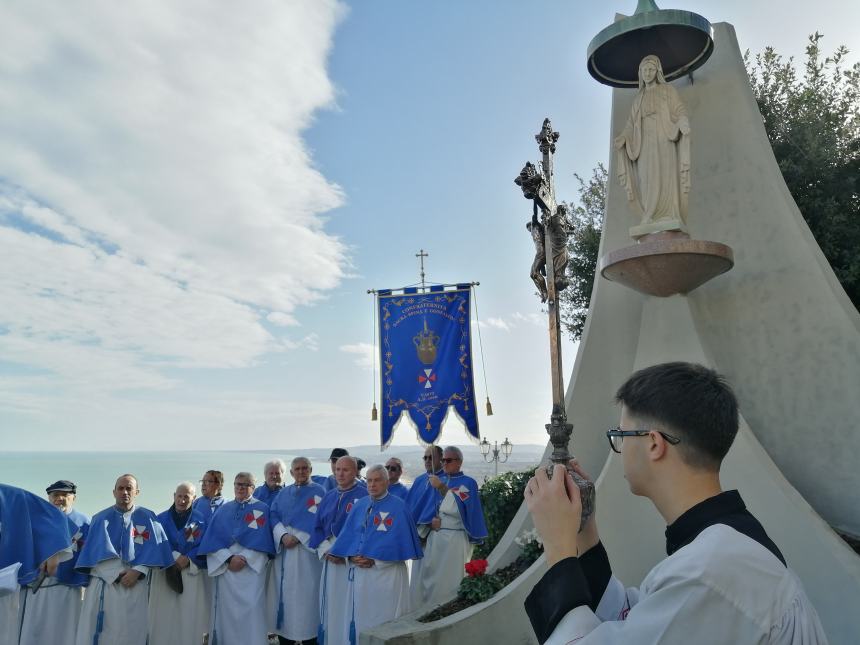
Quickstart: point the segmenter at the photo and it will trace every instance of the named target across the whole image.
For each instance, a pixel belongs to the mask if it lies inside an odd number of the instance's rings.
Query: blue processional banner
[[[450,408],[454,411],[466,427],[467,433],[476,440],[480,439],[475,401],[471,347],[470,306],[471,285],[465,284],[446,291],[443,286],[431,287],[429,292],[418,293],[418,289],[407,289],[395,296],[391,291],[378,291],[382,406],[380,417],[382,448],[390,443],[394,431],[404,414],[416,428],[420,441],[425,444],[436,443]]]

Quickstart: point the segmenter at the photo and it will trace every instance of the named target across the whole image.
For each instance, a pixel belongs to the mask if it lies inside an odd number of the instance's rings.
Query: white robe
[[[721,645],[726,643],[784,645],[825,645],[827,641],[817,615],[793,572],[785,567],[779,559],[759,543],[725,525],[715,524],[702,531],[695,540],[658,564],[648,574],[639,589],[626,589],[613,575],[594,613],[588,606],[580,606],[568,612],[553,632],[545,645],[563,645],[574,642],[578,645],[617,645],[633,643],[640,645],[678,645],[692,643],[699,645]]]
[[[311,535],[292,527],[278,523],[273,530],[277,553],[273,567],[275,582],[275,622],[279,605],[282,598],[284,611],[282,626],[274,628],[275,633],[289,640],[308,640],[316,637],[320,620],[319,589],[322,565],[315,550],[306,547]],[[287,550],[280,542],[285,534],[294,535],[301,543]]]
[[[345,632],[343,627],[347,619],[347,597],[349,589],[348,573],[349,567],[345,564],[335,564],[323,558],[320,585],[320,621],[325,631],[325,645],[348,645],[348,640],[344,640]],[[321,557],[334,545],[334,538],[323,542],[317,549]]]
[[[148,630],[148,596],[151,568],[143,566],[134,566],[134,570],[145,574],[131,589],[112,582],[129,566],[116,557],[99,563],[91,571],[90,584],[85,595],[77,632],[76,641],[77,645],[92,645],[94,635],[97,630],[97,622],[100,606],[103,602],[104,618],[103,627],[98,640],[98,645],[146,645]]]
[[[83,587],[74,587],[63,584],[55,578],[51,577],[46,579],[36,594],[29,593],[22,594],[23,601],[20,644],[25,645],[74,645],[83,602]]]
[[[421,607],[432,607],[452,599],[456,595],[460,582],[465,575],[464,565],[471,559],[473,547],[465,530],[454,494],[448,491],[440,505],[439,516],[441,523],[441,529],[429,533],[421,567],[419,600]]]
[[[207,556],[209,574],[213,579],[212,615],[210,620],[209,643],[220,645],[268,645],[267,624],[264,601],[266,578],[266,566],[269,559],[266,553],[245,548],[235,542],[227,549],[221,549]],[[248,564],[238,572],[229,571],[226,562],[231,555],[242,555]]]
[[[149,645],[199,645],[209,628],[211,599],[207,592],[206,584],[207,572],[190,562],[188,567],[182,570],[183,594],[178,594],[169,588],[164,571],[156,570],[152,572],[149,602]],[[179,552],[173,551],[174,560],[180,556]]]
[[[356,639],[363,632],[376,626],[398,618],[409,611],[409,583],[407,567],[405,561],[384,561],[376,560],[373,567],[367,568],[352,566],[348,575],[349,583],[345,621],[345,640],[349,642],[350,624],[354,618]]]

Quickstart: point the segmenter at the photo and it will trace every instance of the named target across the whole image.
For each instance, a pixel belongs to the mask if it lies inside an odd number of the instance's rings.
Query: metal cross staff
[[[526,225],[531,234],[536,247],[536,254],[531,271],[531,277],[538,289],[542,302],[547,303],[549,319],[550,357],[552,386],[552,409],[550,421],[546,426],[553,448],[550,471],[553,463],[567,466],[571,457],[568,447],[573,427],[566,419],[564,382],[562,367],[561,339],[558,295],[570,284],[565,274],[568,261],[567,239],[571,226],[567,216],[566,206],[557,204],[555,198],[553,157],[560,134],[552,130],[552,126],[548,117],[544,122],[540,133],[535,136],[542,158],[540,171],[528,161],[514,182],[520,186],[526,198],[533,201],[533,213],[531,221]],[[583,511],[583,523],[593,511],[594,485],[571,472],[582,493]]]

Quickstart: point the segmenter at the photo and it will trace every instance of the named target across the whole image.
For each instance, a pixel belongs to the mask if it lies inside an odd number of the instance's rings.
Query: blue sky
[[[311,1],[244,4],[140,3],[131,9],[106,2],[83,2],[72,16],[45,2],[7,2],[0,10],[0,440],[4,449],[194,449],[255,449],[367,444],[378,436],[368,417],[373,392],[370,359],[372,301],[365,290],[417,282],[417,249],[428,250],[427,279],[438,282],[476,281],[490,394],[497,414],[480,422],[489,439],[543,444],[549,405],[548,347],[543,319],[528,276],[533,247],[524,226],[531,210],[512,181],[525,161],[538,158],[533,136],[546,115],[561,133],[556,164],[558,197],[575,198],[574,172],[585,175],[608,155],[610,90],[594,82],[585,70],[585,47],[618,11],[632,11],[636,3],[482,0],[466,2],[349,2]],[[770,43],[787,55],[802,56],[806,36],[818,28],[827,52],[842,43],[855,48],[860,11],[833,0],[811,3],[679,2],[662,7],[688,9],[735,25],[742,48],[757,52]],[[463,443],[465,436],[452,416],[442,441]],[[412,430],[401,424],[396,443],[414,443]],[[572,366],[576,345],[565,343],[566,370]]]

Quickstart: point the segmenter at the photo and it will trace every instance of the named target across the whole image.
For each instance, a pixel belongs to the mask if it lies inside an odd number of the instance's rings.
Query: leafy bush
[[[537,469],[533,468],[529,470],[520,472],[509,472],[487,480],[480,489],[480,496],[488,531],[488,537],[483,544],[476,547],[472,558],[479,559],[485,559],[499,541],[508,527],[523,501],[523,496],[526,485]]]

